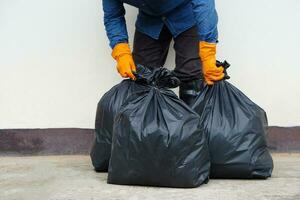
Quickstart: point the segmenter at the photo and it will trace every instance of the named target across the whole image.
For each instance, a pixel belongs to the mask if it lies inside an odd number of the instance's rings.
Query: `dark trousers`
[[[196,27],[192,27],[175,38],[172,37],[172,35],[166,26],[164,26],[161,32],[160,36],[158,40],[156,40],[138,31],[135,32],[134,40],[133,53],[134,60],[136,64],[140,64],[149,67],[160,67],[164,66],[168,53],[171,40],[174,39],[174,47],[176,54],[176,65],[174,71],[175,75],[180,79],[182,83],[191,81],[201,79],[202,75],[201,70],[201,63],[199,57],[199,41]]]

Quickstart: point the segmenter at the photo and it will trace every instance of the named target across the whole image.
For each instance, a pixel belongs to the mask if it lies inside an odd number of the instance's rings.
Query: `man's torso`
[[[138,8],[147,14],[156,16],[163,15],[171,11],[177,7],[190,1],[191,0],[121,0],[122,2],[133,6]]]

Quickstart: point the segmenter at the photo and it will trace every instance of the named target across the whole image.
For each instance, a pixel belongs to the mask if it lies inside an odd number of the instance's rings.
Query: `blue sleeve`
[[[197,23],[199,39],[200,41],[204,41],[214,43],[216,43],[218,39],[218,28],[217,30],[218,17],[217,12],[215,8],[215,4],[214,0],[192,0],[193,9],[195,18]]]
[[[125,19],[125,10],[122,2],[118,0],[103,0],[102,3],[103,3],[104,19],[104,23],[108,39],[109,39],[110,43],[110,47],[113,48],[116,44],[124,42],[128,42],[128,36]]]

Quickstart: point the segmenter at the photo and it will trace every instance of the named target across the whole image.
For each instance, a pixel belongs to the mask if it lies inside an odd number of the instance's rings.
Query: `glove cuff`
[[[216,43],[209,43],[204,41],[200,41],[202,42],[199,42],[199,55],[201,59],[202,62],[206,62],[205,61],[213,59],[216,60]]]
[[[118,60],[119,57],[128,54],[126,55],[131,55],[131,51],[128,43],[120,43],[116,45],[113,49],[112,54],[111,54],[114,59],[117,60]]]

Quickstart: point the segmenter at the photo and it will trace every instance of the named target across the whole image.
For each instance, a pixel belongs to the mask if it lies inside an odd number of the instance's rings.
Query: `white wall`
[[[115,64],[110,55],[110,50],[102,22],[102,12],[101,1],[97,0],[9,0],[0,0],[0,128],[30,128],[73,127],[92,128],[94,124],[94,118],[96,105],[102,94],[121,80],[115,70]],[[220,21],[219,26],[220,38],[219,51],[218,55],[220,59],[227,59],[232,65],[230,72],[232,82],[268,112],[270,124],[283,126],[300,125],[300,91],[299,87],[300,65],[298,61],[300,50],[300,28],[299,24],[300,14],[300,1],[296,0],[250,0],[246,1],[236,0],[225,1],[217,0]],[[136,10],[128,7],[127,18],[128,29],[132,40]],[[170,53],[167,66],[174,66],[174,52]]]

